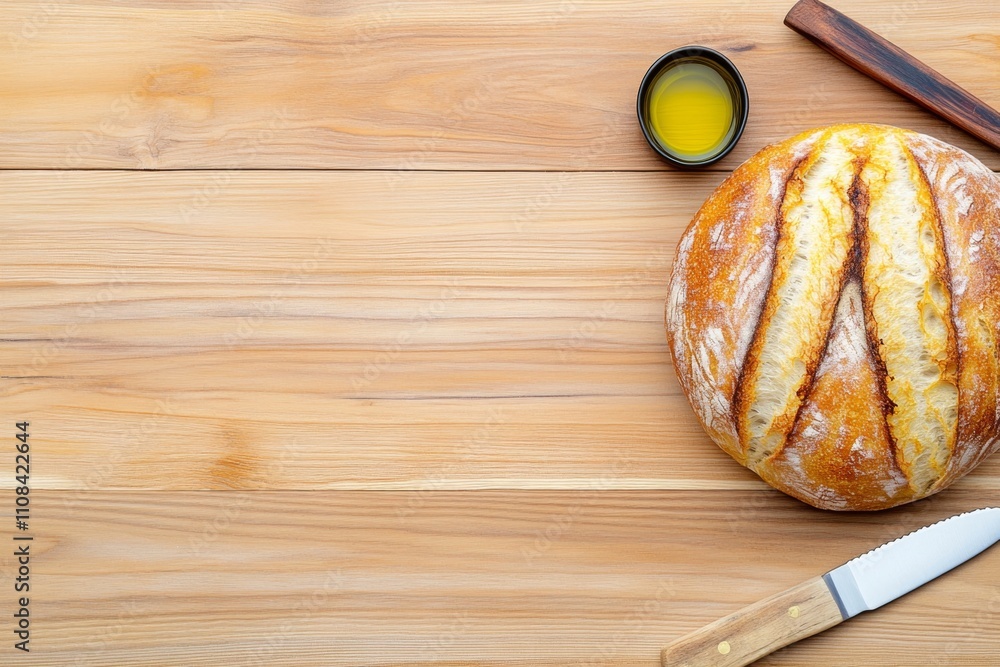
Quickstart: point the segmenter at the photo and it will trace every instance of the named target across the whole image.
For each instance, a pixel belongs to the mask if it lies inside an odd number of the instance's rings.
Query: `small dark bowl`
[[[733,63],[720,52],[701,46],[685,46],[669,52],[657,59],[648,70],[642,80],[637,94],[637,113],[640,126],[647,142],[662,159],[675,166],[686,168],[700,167],[712,164],[720,160],[728,154],[738,142],[746,126],[749,109],[749,98],[743,78]],[[715,67],[729,85],[734,107],[734,121],[737,127],[730,140],[720,148],[718,152],[707,158],[695,161],[688,160],[681,156],[671,153],[658,142],[650,126],[648,115],[649,107],[648,95],[653,83],[660,72],[685,60],[694,60]]]

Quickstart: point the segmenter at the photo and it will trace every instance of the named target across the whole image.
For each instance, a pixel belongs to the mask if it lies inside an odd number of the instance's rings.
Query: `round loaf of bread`
[[[887,126],[841,125],[808,132],[762,150],[740,167],[706,201],[680,239],[672,270],[666,306],[668,341],[681,386],[707,433],[722,449],[774,487],[819,508],[842,510],[877,510],[923,498],[948,486],[988,457],[1000,445],[1000,179],[967,153],[931,137]]]

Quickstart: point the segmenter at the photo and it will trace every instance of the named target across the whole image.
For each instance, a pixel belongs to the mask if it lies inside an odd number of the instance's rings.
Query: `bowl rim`
[[[636,111],[640,127],[647,142],[661,158],[672,165],[684,168],[702,167],[716,163],[730,153],[741,137],[745,129],[749,113],[749,97],[745,82],[739,70],[731,60],[720,52],[712,48],[699,45],[686,45],[672,50],[662,55],[651,65],[642,79],[637,93]],[[654,139],[644,107],[644,100],[652,83],[660,72],[674,61],[699,56],[712,61],[725,70],[731,77],[736,86],[740,104],[742,110],[737,121],[736,130],[731,138],[719,152],[705,159],[690,161],[667,151]]]

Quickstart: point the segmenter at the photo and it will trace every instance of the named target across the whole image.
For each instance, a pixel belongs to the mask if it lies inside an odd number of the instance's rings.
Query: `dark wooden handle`
[[[887,40],[818,0],[800,0],[785,16],[784,23],[846,63],[959,127],[995,148],[1000,149],[1000,113],[973,95]]]

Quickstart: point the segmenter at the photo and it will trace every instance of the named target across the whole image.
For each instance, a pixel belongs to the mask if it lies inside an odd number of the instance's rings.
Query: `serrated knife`
[[[984,508],[949,518],[918,530],[866,553],[823,575],[756,603],[673,642],[661,652],[663,667],[741,667],[785,646],[823,631],[863,612],[876,609],[906,594],[972,558],[1000,540],[1000,508]]]

